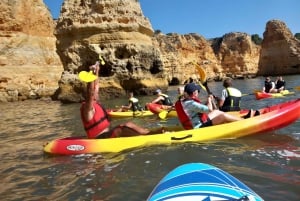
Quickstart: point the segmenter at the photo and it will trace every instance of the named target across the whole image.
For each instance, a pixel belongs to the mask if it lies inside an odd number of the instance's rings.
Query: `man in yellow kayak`
[[[177,95],[177,100],[180,100],[184,98],[184,86],[181,86],[177,88],[177,92],[178,96]]]
[[[129,92],[129,104],[127,105],[122,105],[121,107],[121,111],[125,111],[132,110],[133,112],[138,111],[143,111],[143,107],[139,104],[139,100],[138,99],[134,97],[134,93],[133,92]]]
[[[217,97],[219,108],[220,110],[225,112],[232,111],[240,111],[240,103],[242,94],[241,91],[233,87],[232,86],[232,79],[230,78],[225,78],[223,82],[223,86],[224,88],[222,91],[221,97],[219,98]]]
[[[207,99],[207,104],[205,105],[201,103],[198,97],[198,92],[200,87],[194,83],[189,83],[184,87],[184,91],[186,95],[185,99],[179,100],[175,103],[175,108],[177,112],[180,121],[182,125],[185,129],[189,129],[205,127],[215,125],[241,120],[242,118],[234,116],[219,110],[214,110],[212,105],[213,97],[212,95],[209,95]]]
[[[132,122],[128,122],[117,126],[113,128],[111,126],[111,122],[107,114],[106,110],[99,102],[99,82],[98,78],[99,70],[99,61],[94,65],[90,66],[90,71],[91,75],[86,75],[90,77],[88,77],[85,81],[84,77],[80,80],[87,82],[87,86],[86,97],[85,101],[82,104],[80,109],[82,122],[88,138],[105,138],[120,137],[129,136],[149,134],[149,130],[141,127],[137,125]]]
[[[276,81],[275,82],[275,88],[277,93],[279,93],[284,90],[285,90],[285,79],[284,81],[282,76],[278,76]]]
[[[157,98],[156,98],[152,101],[150,102],[153,103],[159,104],[163,106],[163,109],[169,110],[170,109],[173,107],[173,104],[170,98],[167,94],[161,93],[163,92],[159,89],[158,89],[154,92],[157,96]]]
[[[276,93],[277,91],[275,87],[275,83],[273,82],[269,76],[267,76],[265,80],[264,85],[262,92],[267,93]]]

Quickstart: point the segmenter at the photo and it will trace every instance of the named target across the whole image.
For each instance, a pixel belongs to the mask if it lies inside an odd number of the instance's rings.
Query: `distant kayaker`
[[[145,109],[139,104],[139,100],[138,99],[134,97],[134,93],[133,92],[129,92],[129,101],[128,99],[129,104],[127,105],[122,105],[121,107],[121,111],[126,111],[131,110],[135,112],[136,111],[142,111]]]
[[[180,100],[184,98],[184,86],[181,86],[177,88],[178,100]]]
[[[265,93],[276,93],[277,91],[275,87],[275,83],[272,81],[271,80],[271,79],[268,75],[265,80],[263,90],[261,90]]]
[[[213,110],[213,104],[212,106],[213,96],[209,95],[207,99],[207,105],[202,104],[199,99],[198,95],[200,88],[200,86],[193,83],[188,83],[184,88],[184,92],[188,95],[182,100],[178,100],[175,104],[175,108],[177,112],[180,121],[182,125],[185,129],[190,129],[204,127],[221,124],[240,120],[243,119],[226,113],[219,110]]]
[[[161,104],[163,107],[163,109],[167,109],[168,110],[172,108],[173,106],[173,104],[170,98],[167,94],[161,93],[163,92],[159,89],[158,89],[153,93],[157,95],[157,99],[156,97],[151,103]]]
[[[109,118],[105,108],[99,103],[99,81],[97,76],[97,79],[91,82],[87,83],[86,99],[82,104],[80,109],[82,122],[88,138],[106,138],[119,137],[139,135],[144,134],[148,134],[149,130],[141,127],[131,122],[124,123],[113,128],[111,128],[111,122]],[[98,62],[94,65],[90,66],[90,70],[92,71],[94,75],[99,76],[99,64]]]
[[[284,81],[282,76],[278,76],[276,81],[275,82],[275,88],[277,93],[279,93],[284,90],[285,90],[285,79]]]
[[[225,112],[230,111],[240,111],[240,103],[242,94],[241,91],[233,87],[232,86],[232,79],[230,78],[225,78],[223,82],[223,86],[224,88],[222,91],[221,97],[219,98],[217,98],[219,107],[220,110]]]

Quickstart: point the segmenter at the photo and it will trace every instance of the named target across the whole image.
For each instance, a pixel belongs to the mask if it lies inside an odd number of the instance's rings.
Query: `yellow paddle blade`
[[[198,65],[196,67],[198,74],[200,78],[201,83],[203,83],[207,80],[207,76],[205,70],[201,67]]]
[[[158,114],[159,118],[162,119],[166,119],[168,114],[168,111],[164,110]]]
[[[199,83],[200,87],[205,91],[208,90],[204,87],[206,86],[202,86],[204,85],[200,82]]]
[[[97,76],[95,74],[94,75],[92,71],[89,72],[85,71],[81,71],[79,74],[79,79],[84,82],[91,82],[97,79]]]

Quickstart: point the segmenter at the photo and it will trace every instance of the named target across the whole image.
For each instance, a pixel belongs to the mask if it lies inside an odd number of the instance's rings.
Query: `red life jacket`
[[[182,101],[178,100],[175,104],[175,108],[179,119],[181,123],[184,128],[184,129],[188,130],[193,129],[192,121],[191,120],[184,110],[182,105]],[[198,113],[200,121],[203,123],[205,123],[208,119],[208,117],[206,113]],[[192,98],[183,100],[184,101],[192,99],[193,100],[199,103],[201,103],[199,99],[197,98]]]
[[[94,102],[93,105],[95,112],[93,118],[89,121],[88,122],[84,121],[83,114],[83,107],[86,103],[84,102],[81,107],[80,109],[81,113],[81,117],[84,128],[87,134],[88,138],[93,139],[97,137],[101,132],[110,126],[110,120],[106,111],[99,103]]]

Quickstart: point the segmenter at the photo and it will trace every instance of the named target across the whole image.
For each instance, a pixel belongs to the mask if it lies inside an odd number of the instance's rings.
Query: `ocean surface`
[[[58,200],[129,201],[145,201],[157,183],[170,171],[180,165],[193,162],[207,163],[218,167],[228,172],[242,181],[267,201],[300,201],[300,119],[285,128],[262,134],[238,139],[214,141],[205,143],[188,143],[173,145],[155,146],[138,148],[115,154],[93,154],[70,156],[51,156],[43,153],[43,144],[55,139],[70,136],[84,135],[79,113],[80,104],[64,104],[57,102],[34,100],[30,101],[7,103],[0,103],[0,133],[1,177],[0,200]],[[265,99],[257,101],[253,95],[242,96],[242,107],[256,109],[269,105],[293,99],[300,98],[300,90],[294,90],[295,94],[280,98]],[[149,128],[165,124],[173,124],[174,120],[161,121],[154,117],[114,119],[114,125],[125,121],[133,121],[138,124]],[[235,86],[246,94],[253,93],[253,89],[261,89],[264,80],[261,76],[254,79],[234,81]],[[288,87],[292,92],[294,87],[300,85],[300,75],[284,77]],[[127,97],[102,102],[108,108],[114,108],[127,103]],[[209,86],[212,92],[218,96],[222,88],[222,82],[210,82]],[[169,88],[167,93],[175,99],[176,95],[176,86]],[[152,100],[155,96],[139,97],[142,104]],[[205,97],[205,92],[201,92],[201,96]]]

